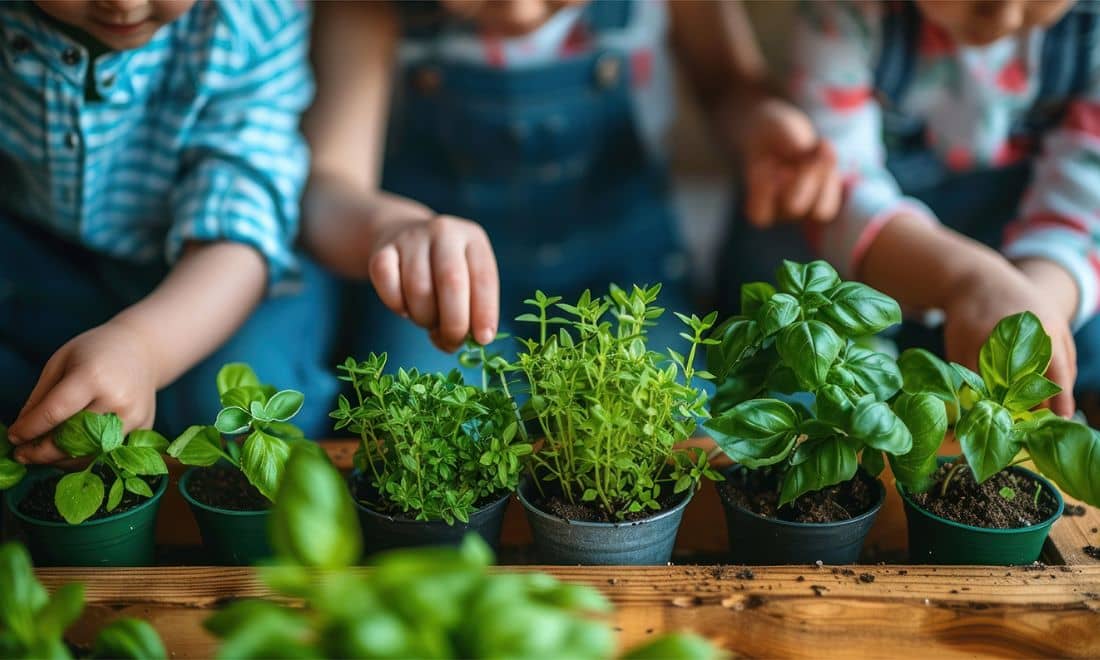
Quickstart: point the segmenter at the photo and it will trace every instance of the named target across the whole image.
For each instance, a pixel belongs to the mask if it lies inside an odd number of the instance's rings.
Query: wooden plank
[[[1071,506],[1077,508],[1070,514],[1065,514],[1052,527],[1046,551],[1050,561],[1072,565],[1087,565],[1100,566],[1100,537],[1100,510],[1065,495],[1067,512]],[[1093,548],[1091,556],[1085,549]]]
[[[1000,655],[1013,657],[1100,656],[1100,566],[1024,568],[889,566],[817,567],[754,567],[750,572],[735,566],[675,566],[667,567],[529,567],[508,570],[543,570],[569,581],[587,583],[603,591],[616,605],[615,623],[624,646],[670,630],[695,630],[736,654],[773,657],[934,656]],[[37,575],[51,589],[74,580],[85,583],[89,606],[83,618],[70,634],[71,641],[86,645],[98,627],[119,615],[146,617],[161,632],[174,658],[210,657],[215,643],[200,626],[203,619],[221,603],[233,598],[261,596],[267,592],[248,568],[197,568],[129,569],[40,569]]]

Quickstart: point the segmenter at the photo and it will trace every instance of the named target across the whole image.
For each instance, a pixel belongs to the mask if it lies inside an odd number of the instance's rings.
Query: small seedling
[[[1016,496],[1015,490],[1011,488],[1006,486],[1001,488],[998,492],[1000,496],[1004,499],[1008,501],[1013,501]]]

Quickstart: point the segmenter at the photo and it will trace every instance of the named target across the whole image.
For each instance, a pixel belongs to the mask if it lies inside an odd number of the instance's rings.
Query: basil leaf
[[[763,337],[768,337],[797,321],[801,312],[801,308],[797,299],[789,294],[777,293],[763,304],[757,315],[757,324]]]
[[[876,400],[885,401],[893,397],[902,388],[902,376],[895,361],[887,355],[852,344],[848,348],[844,357],[844,366],[852,376],[856,384],[863,393],[873,394]]]
[[[844,429],[849,429],[851,416],[854,406],[848,397],[840,387],[830,384],[825,384],[817,394],[815,403],[816,407],[816,417]]]
[[[244,363],[230,363],[223,366],[219,371],[216,377],[216,385],[219,396],[223,396],[228,392],[236,388],[247,387],[259,388],[261,384],[255,373],[250,366]]]
[[[130,477],[125,480],[125,489],[133,494],[149,498],[153,497],[153,491],[147,482],[140,478],[136,477]]]
[[[101,478],[97,475],[87,471],[83,471],[65,475],[57,484],[54,501],[59,512],[68,523],[74,525],[82,523],[96,513],[103,501],[105,493],[105,488]]]
[[[772,399],[757,399],[744,402],[719,416],[709,420],[704,424],[718,445],[730,458],[751,468],[756,468],[777,463],[787,457],[794,444],[799,418],[794,409],[784,402]]]
[[[87,411],[81,411],[61,424],[54,435],[54,441],[60,450],[73,457],[78,457],[94,455],[101,452],[101,441],[106,425],[106,420],[102,419],[100,415]],[[121,442],[121,426],[119,426],[119,437]]]
[[[293,390],[284,390],[277,393],[269,399],[265,407],[265,412],[270,421],[279,422],[285,422],[298,414],[302,407],[304,402],[304,395],[300,392]]]
[[[958,405],[956,377],[948,365],[929,351],[922,349],[908,349],[899,356],[897,363],[903,377],[903,390],[907,393],[913,395],[924,393],[929,394],[949,404]]]
[[[1038,318],[1030,312],[1024,312],[1004,318],[998,323],[979,352],[979,372],[993,398],[1002,399],[1010,386],[1023,376],[1031,374],[1043,375],[1049,365],[1052,353],[1050,337],[1046,334]]]
[[[721,334],[715,334],[715,338],[721,342],[717,345],[709,346],[706,351],[707,361],[707,370],[713,374],[718,381],[724,380],[731,370],[735,368],[745,352],[755,341],[757,333],[757,325],[755,321],[744,319],[734,319],[726,324]]]
[[[759,310],[763,305],[767,301],[776,293],[775,289],[771,284],[764,282],[754,282],[742,285],[740,298],[741,306],[741,315],[750,318],[755,318]]]
[[[162,641],[154,628],[144,621],[130,618],[121,618],[113,621],[99,631],[94,644],[92,654],[92,658],[109,658],[123,660],[163,660],[168,656]]]
[[[35,615],[38,629],[37,634],[38,638],[51,638],[60,640],[65,630],[73,624],[80,616],[84,608],[84,586],[80,584],[66,584],[55,589],[48,601]]]
[[[1100,435],[1095,431],[1081,424],[1055,417],[1046,419],[1037,430],[1029,432],[1024,439],[1030,456],[1041,473],[1052,480],[1066,494],[1095,506],[1100,506]]]
[[[249,430],[253,420],[253,415],[248,411],[234,406],[223,408],[218,414],[214,426],[220,432],[227,435],[234,435],[243,433]],[[259,406],[262,415],[262,405],[256,402],[249,405]]]
[[[27,471],[26,466],[12,459],[6,458],[0,458],[0,491],[9,489],[21,482]]]
[[[825,384],[828,373],[838,356],[843,345],[841,338],[827,325],[819,321],[803,321],[785,328],[778,336],[776,346],[783,361],[794,370],[796,376],[803,387],[810,391],[815,391]]]
[[[220,396],[220,402],[223,407],[237,407],[245,410],[249,410],[253,401],[257,401],[262,404],[266,402],[268,397],[263,387],[259,386],[242,386],[231,389]]]
[[[169,446],[167,453],[185,465],[204,467],[213,465],[223,458],[228,458],[221,449],[222,438],[217,428],[206,426],[191,426]]]
[[[785,506],[804,494],[846,481],[854,476],[858,468],[858,459],[856,451],[844,441],[838,438],[816,442],[805,461],[788,469],[784,475],[781,487],[779,506]]]
[[[35,615],[48,601],[47,592],[35,578],[29,555],[23,546],[15,542],[8,542],[0,546],[0,623],[0,627],[15,634],[18,639],[23,640],[31,638],[35,635]]]
[[[159,453],[164,453],[167,451],[169,444],[168,440],[162,435],[155,431],[147,429],[139,429],[131,432],[127,438],[126,444],[131,447],[144,447],[152,449]]]
[[[769,375],[775,368],[779,358],[775,350],[773,348],[760,351],[738,363],[717,386],[715,395],[711,401],[711,413],[716,415],[744,401],[758,396],[762,393]]]
[[[842,282],[832,293],[832,304],[819,309],[819,316],[828,321],[833,328],[848,337],[856,338],[872,335],[901,322],[901,311],[897,302],[888,296],[866,285],[856,282]]]
[[[1007,466],[1019,452],[1020,442],[1014,438],[1012,431],[1012,417],[1006,409],[988,400],[981,400],[968,412],[962,416],[956,427],[956,435],[962,447],[964,454],[977,482],[982,483]]]
[[[863,450],[860,460],[860,464],[867,473],[873,477],[877,477],[882,473],[885,468],[883,456],[883,452],[869,448]]]
[[[167,474],[167,467],[161,455],[154,449],[147,447],[139,447],[121,446],[111,453],[110,457],[121,470],[136,475],[160,475]]]
[[[873,401],[865,401],[856,405],[851,418],[851,435],[869,446],[892,455],[905,454],[911,450],[913,440],[909,430],[903,422],[885,402]]]
[[[1061,392],[1061,387],[1035,372],[1020,377],[1010,385],[1004,399],[1004,405],[1010,412],[1020,412],[1027,411]]]
[[[124,492],[123,483],[123,479],[117,477],[113,482],[109,491],[107,501],[107,511],[110,512],[114,511],[120,504]]]
[[[895,413],[909,429],[912,439],[912,447],[907,453],[887,456],[895,476],[900,483],[912,492],[924,492],[931,484],[933,475],[938,467],[936,457],[946,435],[948,424],[946,404],[932,393],[905,394],[898,397],[893,406]]]
[[[258,430],[252,432],[244,442],[241,452],[241,468],[248,479],[264,496],[273,501],[284,471],[286,461],[290,451],[289,446],[285,441]]]
[[[840,279],[835,269],[825,261],[818,260],[805,264],[785,260],[777,271],[776,278],[779,290],[785,293],[800,297],[805,294],[812,292],[823,293],[831,290],[840,283]]]

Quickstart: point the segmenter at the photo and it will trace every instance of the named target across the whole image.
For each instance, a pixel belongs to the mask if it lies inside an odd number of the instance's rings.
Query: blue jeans
[[[0,374],[0,421],[13,422],[49,357],[69,339],[105,321],[149,293],[165,275],[164,265],[142,266],[96,254],[0,214],[0,243],[5,249],[0,264]],[[301,258],[303,287],[297,294],[266,299],[223,346],[157,395],[156,428],[171,438],[192,424],[212,424],[220,408],[215,383],[216,371],[226,362],[243,361],[252,365],[261,379],[283,389],[297,389],[306,394],[306,403],[296,420],[310,438],[324,437],[332,432],[328,418],[338,386],[328,353],[337,293],[334,283],[314,263]]]

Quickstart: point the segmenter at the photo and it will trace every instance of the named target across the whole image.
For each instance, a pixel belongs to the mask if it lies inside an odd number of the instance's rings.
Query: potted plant
[[[191,426],[172,443],[166,453],[192,468],[182,475],[179,486],[197,521],[205,548],[217,563],[236,565],[249,564],[269,557],[271,552],[267,537],[269,509],[278,487],[292,443],[302,439],[302,432],[289,422],[301,409],[305,397],[295,390],[278,391],[270,385],[262,385],[252,369],[243,363],[231,363],[222,367],[216,377],[216,385],[222,408],[212,426]]]
[[[868,338],[901,320],[900,308],[894,300],[861,283],[841,281],[835,270],[822,260],[803,265],[787,261],[777,271],[777,284],[751,283],[742,288],[741,313],[722,323],[712,335],[716,342],[708,349],[707,364],[717,386],[706,427],[722,451],[737,463],[717,487],[726,513],[732,560],[741,563],[852,563],[858,558],[863,541],[883,503],[884,489],[877,476],[884,467],[883,457],[909,453],[914,442],[906,422],[888,405],[903,383],[894,358],[866,347]]]
[[[516,320],[536,324],[537,335],[520,341],[522,349],[508,371],[521,373],[529,389],[523,412],[543,439],[541,448],[533,455],[531,477],[520,485],[519,497],[526,510],[541,560],[551,563],[579,564],[664,564],[669,560],[684,508],[703,477],[717,478],[701,450],[676,446],[693,434],[698,418],[705,417],[706,392],[694,385],[694,366],[695,357],[717,315],[679,317],[690,331],[682,335],[691,343],[687,357],[675,351],[657,352],[647,346],[647,330],[665,311],[655,305],[661,285],[627,291],[613,285],[607,297],[593,297],[586,291],[574,305],[540,292],[525,302],[536,309]]]
[[[360,559],[361,541],[353,505],[342,479],[324,455],[307,447],[294,448],[273,514],[272,532],[277,562],[260,574],[273,592],[298,604],[253,600],[236,601],[207,620],[206,628],[223,641],[217,656],[229,659],[285,657],[378,658],[389,657],[478,658],[609,658],[615,650],[614,633],[608,621],[592,616],[609,612],[609,603],[593,588],[563,583],[546,574],[490,572],[491,550],[476,534],[470,534],[459,547],[416,548],[391,551],[373,558],[371,572],[350,570]],[[663,638],[625,657],[650,658],[713,658],[719,653],[705,641],[694,636],[677,635]]]
[[[1,464],[8,508],[20,524],[37,565],[98,566],[138,566],[152,564],[154,557],[154,525],[161,498],[167,486],[167,468],[161,455],[168,443],[162,436],[152,430],[136,430],[123,437],[121,420],[114,413],[100,414],[84,410],[63,423],[53,438],[60,450],[85,464],[83,468],[68,472],[54,467],[41,467],[25,470],[13,466],[18,464],[5,457]],[[4,432],[0,447],[5,453],[11,450]]]
[[[401,369],[394,375],[382,374],[388,357],[384,352],[359,363],[351,357],[340,367],[341,379],[351,384],[355,402],[340,394],[337,409],[331,413],[337,429],[348,429],[361,439],[349,485],[358,509],[365,543],[369,552],[404,546],[458,544],[468,532],[477,532],[490,546],[498,543],[506,504],[517,486],[524,462],[531,450],[504,380],[504,390],[490,388],[485,377],[481,388],[465,384],[459,371],[441,375]],[[473,349],[484,357],[484,348]]]
[[[17,543],[0,544],[0,656],[7,658],[48,658],[52,660],[64,660],[72,657],[72,649],[63,639],[64,632],[79,618],[84,606],[83,586],[79,584],[65,584],[49,595],[35,577],[27,551]],[[143,660],[159,660],[167,657],[163,644],[155,631],[146,622],[120,617],[100,630],[90,653],[81,653],[83,657]]]
[[[899,359],[907,397],[922,397],[922,412],[910,416],[915,440],[911,454],[891,458],[908,519],[910,555],[913,561],[956,564],[1026,564],[1037,560],[1052,523],[1062,514],[1063,501],[1058,489],[1093,505],[1100,505],[1100,439],[1094,429],[1035,407],[1062,390],[1044,377],[1051,358],[1051,341],[1037,317],[1027,311],[1000,320],[979,352],[979,374],[955,363],[948,364],[923,349],[907,350]],[[936,458],[950,423],[963,451],[956,458]],[[1019,465],[1031,460],[1042,476]]]

